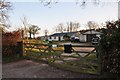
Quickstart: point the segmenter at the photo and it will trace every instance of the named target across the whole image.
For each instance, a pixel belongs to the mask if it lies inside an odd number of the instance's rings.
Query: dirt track
[[[72,72],[59,69],[56,68],[43,63],[40,63],[34,62],[30,60],[20,60],[22,61],[15,62],[4,64],[3,65],[3,70],[2,68],[3,72],[2,70],[3,74],[3,78],[96,78],[97,76],[95,75],[83,74]]]

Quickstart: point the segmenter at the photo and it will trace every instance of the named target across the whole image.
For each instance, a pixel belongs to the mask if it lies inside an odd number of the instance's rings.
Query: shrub
[[[106,29],[102,29],[102,33],[100,43],[98,47],[99,47],[100,57],[101,58],[102,70],[103,73],[106,72],[110,74],[120,74],[120,20],[118,20],[114,22],[107,22],[106,27],[108,28]]]
[[[20,38],[20,32],[19,31],[16,31],[12,32],[7,32],[2,34],[2,52],[3,56],[10,56],[16,54],[17,48],[17,42]]]
[[[65,41],[69,41],[70,40],[70,36],[67,34],[66,33],[63,37]]]

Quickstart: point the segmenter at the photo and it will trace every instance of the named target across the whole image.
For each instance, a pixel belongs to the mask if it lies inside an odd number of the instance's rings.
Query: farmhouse
[[[91,42],[93,37],[98,36],[99,38],[102,33],[98,31],[94,30],[89,31],[91,30],[84,30],[84,31],[70,32],[59,33],[55,33],[51,35],[47,36],[47,39],[50,41],[61,41],[65,40],[64,36],[66,35],[70,37],[71,38],[75,38],[73,39],[78,38],[80,42]]]
[[[64,36],[67,35],[70,37],[75,37],[77,34],[77,32],[66,32],[64,33],[56,33],[48,36],[48,40],[57,41],[63,41],[64,40]]]

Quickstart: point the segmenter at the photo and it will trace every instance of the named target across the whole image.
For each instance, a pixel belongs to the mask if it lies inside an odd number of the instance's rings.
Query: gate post
[[[23,42],[21,41],[19,42],[17,42],[17,52],[21,58],[23,55]]]

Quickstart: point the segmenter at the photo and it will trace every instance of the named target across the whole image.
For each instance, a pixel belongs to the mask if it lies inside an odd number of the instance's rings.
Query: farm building
[[[56,33],[48,36],[48,40],[57,41],[63,41],[64,40],[64,36],[67,35],[70,37],[75,37],[77,34],[77,32],[66,32],[64,33]]]
[[[80,37],[79,35],[80,41],[81,42],[91,42],[93,37],[98,36],[99,38],[102,33],[94,30],[89,31],[91,30],[87,31],[83,33],[81,31]]]
[[[70,32],[59,33],[55,33],[51,35],[47,36],[47,39],[50,41],[64,41],[65,40],[64,36],[67,36],[65,35],[69,36],[69,39],[75,38],[73,39],[78,38],[80,42],[91,42],[93,37],[97,36],[100,37],[101,33],[101,32],[94,30],[89,31],[91,30],[86,30],[84,31]],[[45,39],[45,35],[44,37],[41,38]]]

